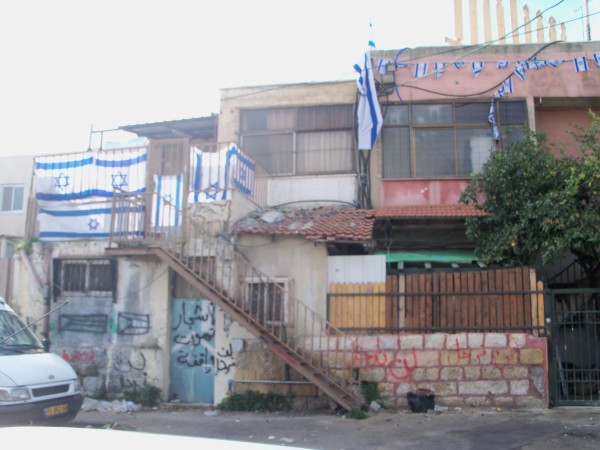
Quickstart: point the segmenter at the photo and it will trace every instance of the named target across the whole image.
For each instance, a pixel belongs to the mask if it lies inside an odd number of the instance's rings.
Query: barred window
[[[54,261],[54,279],[55,295],[75,294],[79,295],[83,294],[95,297],[110,297],[115,298],[116,286],[116,261],[109,259],[94,259],[90,260],[76,259],[59,259]]]

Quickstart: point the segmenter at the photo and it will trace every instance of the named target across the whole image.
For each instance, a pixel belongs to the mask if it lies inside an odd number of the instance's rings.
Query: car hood
[[[51,353],[35,353],[31,354],[0,356],[0,383],[4,384],[8,380],[12,381],[15,385],[33,385],[50,383],[75,379],[76,375],[73,369],[66,361],[55,354]]]

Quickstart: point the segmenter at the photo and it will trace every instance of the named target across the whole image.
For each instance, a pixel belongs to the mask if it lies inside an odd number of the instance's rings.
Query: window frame
[[[116,302],[117,276],[117,261],[113,258],[63,258],[53,260],[54,297],[56,299],[61,296],[83,296],[97,298],[109,298]],[[64,277],[69,275],[65,269],[66,265],[79,265],[83,266],[83,290],[75,290],[67,289],[69,286]],[[105,276],[109,278],[103,282],[109,289],[93,289],[98,286],[93,285],[92,273],[93,267],[109,266],[107,274]]]
[[[399,111],[393,118],[404,117],[405,121],[399,120],[394,123],[386,123],[385,117],[382,132],[382,180],[427,179],[459,179],[470,178],[472,171],[468,173],[461,173],[460,169],[461,161],[458,137],[461,130],[485,130],[492,137],[492,126],[487,120],[487,113],[480,123],[461,119],[457,116],[457,109],[462,105],[469,105],[476,104],[489,109],[489,101],[475,101],[469,102],[459,101],[447,102],[434,101],[430,102],[417,102],[401,104],[397,103],[390,104],[386,107],[406,107],[406,113]],[[418,174],[417,135],[420,130],[442,130],[445,129],[450,130],[452,135],[454,174]],[[516,99],[508,101],[495,102],[497,122],[500,129],[504,126],[513,128],[520,125],[526,127],[529,122],[527,106],[524,99]],[[414,116],[415,109],[421,107],[434,106],[439,105],[452,105],[452,122],[426,122],[416,123]],[[408,152],[402,151],[401,143],[393,146],[391,150],[386,151],[385,135],[392,130],[408,130]],[[505,124],[500,122],[502,105],[507,105],[513,103],[521,103],[525,122],[519,122],[507,120]],[[394,174],[385,174],[386,160],[392,159],[396,161],[409,161],[409,176],[400,174],[401,170],[395,167]],[[502,143],[496,142],[490,152],[499,151],[502,147]],[[406,132],[398,131],[397,136],[400,142],[406,138]]]
[[[257,137],[281,136],[291,138],[291,148],[290,155],[292,159],[291,164],[284,164],[290,168],[284,171],[268,171],[270,176],[276,177],[347,174],[353,174],[356,170],[356,159],[353,154],[355,145],[354,105],[348,104],[329,104],[327,105],[307,105],[295,107],[255,108],[241,109],[240,114],[239,126],[240,146],[261,166],[260,158],[254,156],[254,152],[246,144],[245,140]],[[327,133],[335,133],[343,132],[348,133],[348,138],[351,143],[348,149],[350,156],[341,160],[349,164],[348,168],[334,170],[325,169],[336,165],[327,164],[323,158],[319,163],[312,162],[307,165],[319,165],[318,169],[299,171],[300,167],[308,164],[300,164],[300,158],[305,157],[311,150],[303,150],[299,148],[300,137],[304,134]],[[320,114],[324,115],[320,120],[309,120]],[[272,123],[269,127],[269,113],[273,113]],[[319,149],[324,154],[330,149]],[[276,113],[281,113],[282,117],[276,117]],[[335,114],[336,107],[340,112]],[[273,151],[268,153],[273,156]]]
[[[25,185],[23,184],[13,183],[15,184],[3,184],[1,194],[0,212],[5,213],[16,213],[24,211],[25,197]],[[4,209],[6,191],[9,187],[12,191],[11,194],[10,209]],[[21,192],[21,202],[20,208],[15,208],[15,192],[18,188]]]
[[[273,325],[285,325],[288,321],[288,309],[289,289],[290,283],[288,278],[280,277],[269,278],[253,277],[246,277],[245,282],[246,301],[251,315],[253,312],[253,295],[252,286],[257,285],[265,287],[270,286],[276,286],[281,285],[283,290],[283,296],[281,299],[281,314],[283,321],[268,320],[268,302],[264,302],[263,308],[264,307],[263,315],[264,324]],[[262,299],[266,298],[263,291]],[[260,307],[260,300],[258,302]]]

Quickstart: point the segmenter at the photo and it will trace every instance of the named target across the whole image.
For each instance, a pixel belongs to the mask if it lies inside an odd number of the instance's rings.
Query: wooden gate
[[[359,332],[395,332],[402,331],[413,332],[508,331],[530,332],[536,335],[544,333],[544,308],[543,285],[537,281],[534,268],[511,268],[461,272],[428,272],[424,273],[388,275],[385,286],[381,283],[331,283],[329,287],[329,319],[337,328]]]

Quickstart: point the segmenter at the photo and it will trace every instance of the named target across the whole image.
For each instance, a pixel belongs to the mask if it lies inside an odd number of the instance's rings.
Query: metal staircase
[[[347,410],[362,406],[360,391],[360,371],[355,368],[354,357],[358,349],[355,339],[343,334],[305,304],[289,295],[289,290],[280,280],[271,278],[258,270],[235,247],[228,236],[221,233],[219,224],[203,222],[202,218],[190,219],[163,198],[160,214],[148,211],[147,205],[156,204],[152,196],[120,194],[114,197],[110,244],[106,250],[107,254],[115,256],[156,256],[211,301],[263,342],[272,352],[314,384],[340,406]]]

